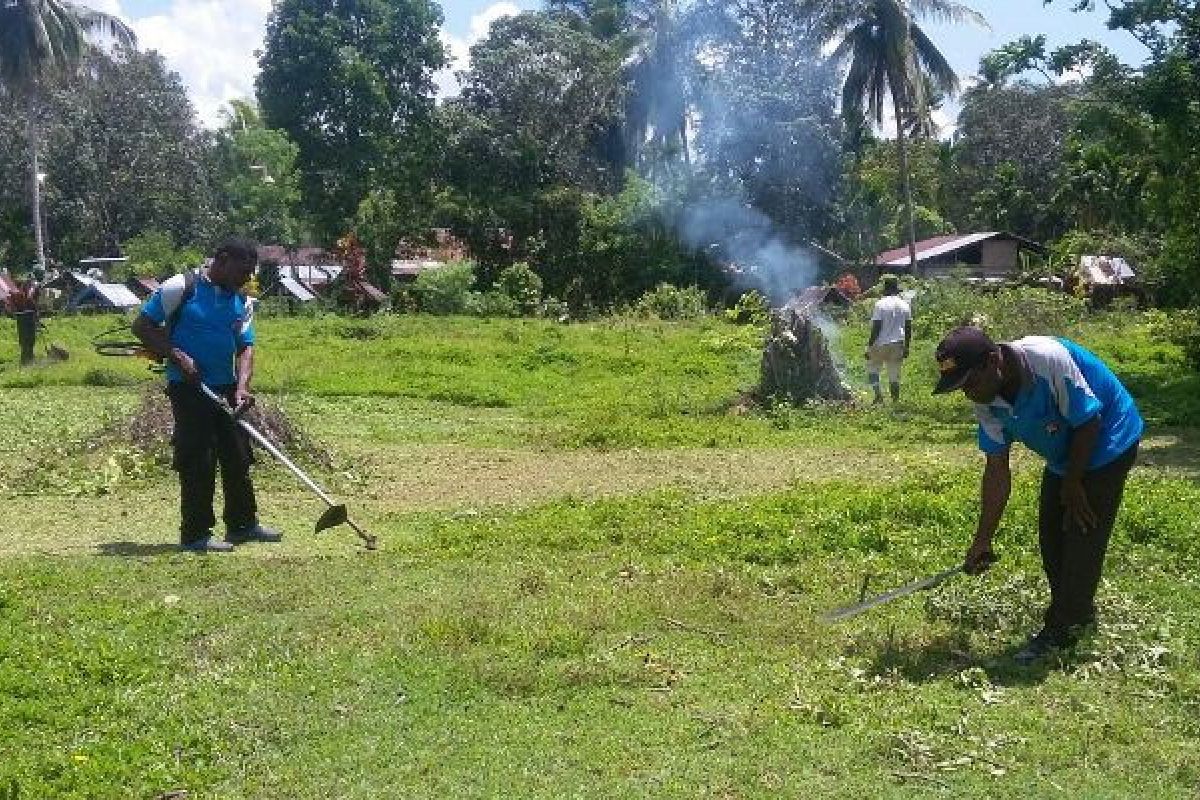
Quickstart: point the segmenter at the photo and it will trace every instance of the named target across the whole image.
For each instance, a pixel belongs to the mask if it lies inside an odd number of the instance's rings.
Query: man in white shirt
[[[883,278],[883,297],[876,301],[871,319],[872,325],[865,355],[868,367],[868,379],[874,391],[874,402],[878,404],[884,401],[880,381],[880,372],[886,367],[888,372],[890,394],[894,403],[900,398],[900,373],[903,360],[908,357],[912,331],[912,315],[909,303],[900,296],[898,277],[886,274]]]

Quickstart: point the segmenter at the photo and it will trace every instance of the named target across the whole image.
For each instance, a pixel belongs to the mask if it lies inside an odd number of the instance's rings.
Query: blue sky
[[[160,50],[171,67],[180,73],[203,122],[216,125],[220,109],[229,99],[251,95],[255,68],[253,51],[261,46],[264,25],[272,0],[82,0],[87,5],[119,15],[134,27],[143,48]],[[925,25],[963,79],[974,74],[982,54],[1022,35],[1045,33],[1051,47],[1076,42],[1084,38],[1097,40],[1114,50],[1126,63],[1140,64],[1147,52],[1127,33],[1110,31],[1105,27],[1106,11],[1075,13],[1068,10],[1072,0],[1057,0],[1048,8],[1039,0],[975,0],[967,4],[984,14],[991,26],[991,31],[967,26]],[[457,60],[453,68],[464,69],[469,44],[484,35],[494,18],[541,6],[528,0],[443,0],[444,22],[443,39]],[[437,78],[441,93],[453,93],[455,83],[449,71]]]

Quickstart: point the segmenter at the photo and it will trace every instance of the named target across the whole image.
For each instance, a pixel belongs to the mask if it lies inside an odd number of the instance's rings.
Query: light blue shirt
[[[183,304],[176,324],[170,334],[171,344],[189,355],[195,362],[203,382],[211,386],[226,386],[235,384],[234,358],[239,350],[254,345],[253,304],[241,293],[228,291],[215,285],[202,273],[194,279],[192,295]],[[142,313],[158,324],[163,325],[174,309],[179,308],[186,290],[187,278],[181,274],[169,278],[143,306]],[[168,363],[167,376],[172,383],[185,380],[176,364]]]
[[[1052,472],[1062,475],[1066,472],[1072,430],[1099,416],[1100,428],[1095,448],[1087,466],[1088,470],[1100,468],[1117,459],[1142,437],[1144,423],[1130,394],[1108,367],[1092,353],[1070,340],[1032,335],[1008,344],[1022,367],[1022,385],[1012,406],[999,396],[989,405],[976,405],[979,447],[986,453],[1001,453],[1017,440],[1043,457]]]

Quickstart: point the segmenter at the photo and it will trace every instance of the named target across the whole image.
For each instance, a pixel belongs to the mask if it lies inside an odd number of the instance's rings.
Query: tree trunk
[[[18,340],[21,366],[27,365],[33,362],[38,322],[38,314],[36,310],[16,311],[13,315],[17,325]]]
[[[27,133],[31,165],[32,203],[32,214],[35,238],[37,262],[38,267],[44,274],[46,269],[45,242],[42,215],[41,183],[39,178],[40,172],[40,130],[36,120],[36,103],[31,99],[28,106]]]
[[[911,29],[912,17],[903,1],[900,6],[904,14],[904,59],[900,75],[892,76],[891,87],[897,126],[897,141],[904,198],[910,260],[910,274],[915,277],[920,276],[915,244],[916,240],[911,179],[906,138],[905,138],[903,110],[909,104],[907,96],[909,69],[913,62]],[[919,70],[912,69],[913,80],[919,80]]]
[[[904,199],[906,228],[910,261],[910,271],[915,278],[920,276],[916,253],[916,241],[912,189],[907,145],[903,122],[902,107],[902,99],[903,89],[897,89],[893,82],[892,94],[897,128],[897,144],[899,156],[902,187]]]

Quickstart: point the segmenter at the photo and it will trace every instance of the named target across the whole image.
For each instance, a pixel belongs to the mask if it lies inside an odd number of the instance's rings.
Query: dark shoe
[[[1024,647],[1013,656],[1014,662],[1021,666],[1030,666],[1044,659],[1053,653],[1070,645],[1068,639],[1063,635],[1057,632],[1044,629],[1031,637]]]
[[[233,544],[219,540],[211,536],[182,543],[180,546],[182,551],[199,553],[222,552],[232,552],[234,548]]]
[[[282,533],[256,523],[251,526],[227,533],[225,540],[231,545],[241,544],[250,542],[276,543],[281,541]]]

